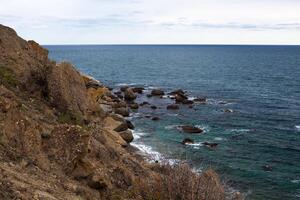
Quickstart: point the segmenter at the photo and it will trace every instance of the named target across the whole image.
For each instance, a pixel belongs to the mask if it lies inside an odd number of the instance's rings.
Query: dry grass
[[[150,179],[146,178],[140,178],[137,182],[138,188],[135,194],[138,192],[141,199],[150,200],[221,200],[225,199],[224,191],[217,174],[211,169],[206,171],[201,174],[198,174],[191,170],[189,166],[185,164],[178,165],[172,166],[167,164],[165,165],[160,165],[153,168],[157,173],[157,175]]]

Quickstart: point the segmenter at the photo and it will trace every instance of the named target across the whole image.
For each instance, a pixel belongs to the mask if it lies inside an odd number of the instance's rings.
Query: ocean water
[[[106,85],[116,88],[123,84],[143,86],[147,88],[158,87],[166,91],[180,88],[187,91],[190,97],[204,96],[208,98],[208,104],[195,104],[193,109],[183,106],[177,111],[167,111],[164,107],[172,101],[167,98],[148,98],[142,95],[138,101],[147,101],[159,107],[159,109],[142,108],[131,116],[136,128],[134,145],[138,147],[145,152],[151,153],[154,159],[168,159],[173,162],[184,160],[192,164],[195,169],[202,170],[208,167],[213,167],[222,176],[222,180],[235,189],[239,190],[247,195],[246,199],[300,199],[300,46],[165,46],[161,45],[145,46],[93,46],[46,46],[50,52],[50,57],[58,61],[66,60],[74,63],[79,70],[100,80]],[[198,126],[204,128],[205,134],[189,135],[181,132],[175,127],[186,124]],[[206,141],[219,143],[217,149],[211,150],[200,144]],[[188,136],[196,141],[195,145],[185,146],[179,143]],[[159,116],[160,121],[152,121],[144,115]],[[272,166],[273,171],[266,171],[262,168],[266,165]],[[222,111],[227,108],[232,109],[234,113],[226,113]]]

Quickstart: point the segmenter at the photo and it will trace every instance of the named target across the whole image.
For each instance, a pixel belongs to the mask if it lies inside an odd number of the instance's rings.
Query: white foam
[[[300,131],[300,125],[295,125],[296,130]]]
[[[219,137],[215,137],[214,140],[219,141],[225,140],[223,138]]]
[[[232,132],[249,132],[251,130],[249,129],[231,129]]]
[[[294,180],[291,180],[292,183],[297,183],[295,184],[300,183],[300,180],[296,180],[298,179]]]
[[[147,133],[140,131],[132,130],[133,135],[134,137],[134,141],[138,140],[142,137],[146,135],[147,135]]]
[[[181,125],[168,125],[164,127],[164,128],[168,130],[176,129]]]
[[[134,86],[139,84],[136,83],[118,83],[120,84],[116,84],[116,86]]]

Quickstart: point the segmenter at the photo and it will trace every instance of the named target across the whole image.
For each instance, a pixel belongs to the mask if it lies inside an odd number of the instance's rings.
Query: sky
[[[300,0],[0,0],[0,24],[14,28],[20,36],[28,40],[33,39],[42,44],[283,44],[300,45]]]

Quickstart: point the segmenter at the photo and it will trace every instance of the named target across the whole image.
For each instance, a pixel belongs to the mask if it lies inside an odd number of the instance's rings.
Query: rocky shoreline
[[[26,41],[17,36],[16,32],[10,28],[0,24],[0,190],[0,199],[150,199],[201,199],[214,200],[225,199],[226,195],[218,176],[213,170],[209,169],[201,174],[194,173],[188,166],[184,165],[171,166],[158,163],[149,163],[135,152],[130,144],[134,140],[132,132],[134,125],[126,119],[131,111],[143,106],[148,106],[152,109],[156,109],[155,105],[143,102],[139,104],[135,102],[136,97],[144,92],[142,87],[123,87],[116,91],[102,85],[99,81],[78,72],[71,63],[59,63],[49,60],[48,51],[33,41]],[[179,103],[191,106],[195,102],[206,103],[204,98],[190,100],[181,89],[167,95],[174,100],[174,104],[170,104],[166,109],[179,109]],[[195,134],[201,133],[202,130],[196,127],[182,126],[182,131]],[[150,98],[159,98],[165,95],[164,91],[157,89],[146,95]],[[158,116],[151,116],[152,121],[159,120]]]

